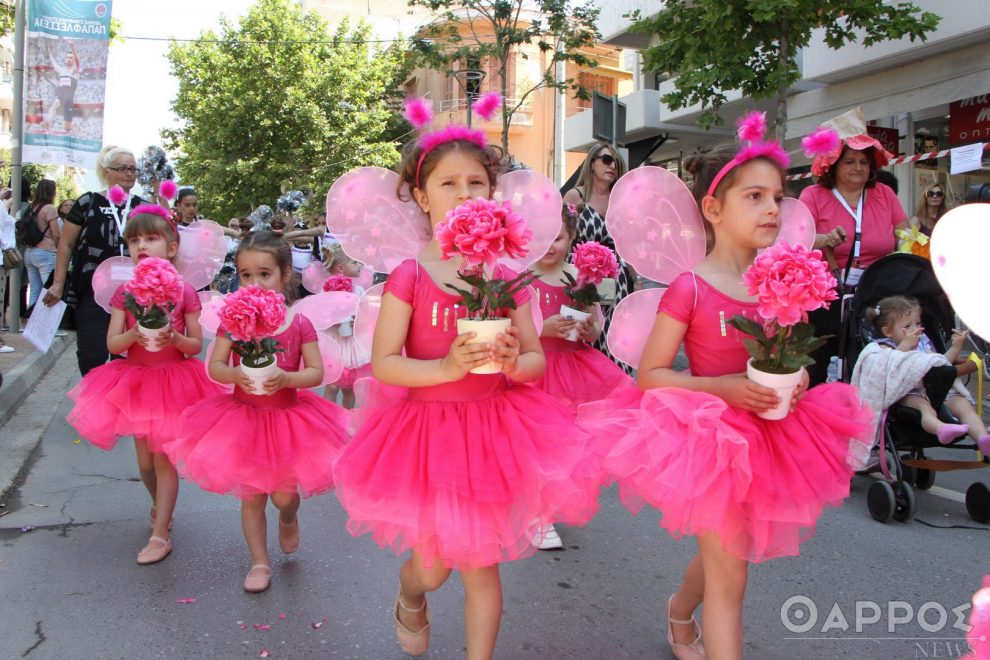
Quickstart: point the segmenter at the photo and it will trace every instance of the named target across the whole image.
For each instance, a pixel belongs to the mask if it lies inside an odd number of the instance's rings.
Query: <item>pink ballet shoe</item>
[[[678,660],[703,660],[706,656],[704,648],[701,642],[701,628],[695,620],[693,616],[688,620],[675,620],[670,617],[670,612],[673,595],[668,599],[668,606],[667,611],[668,621],[667,640],[671,650],[672,655]],[[675,642],[673,638],[673,633],[671,624],[693,624],[696,632],[696,637],[693,642],[686,644]]]
[[[969,431],[969,426],[965,424],[943,424],[936,434],[939,442],[944,445],[947,445],[957,438],[965,434]]]
[[[293,522],[287,525],[282,523],[279,519],[279,542],[281,550],[286,554],[292,554],[299,548],[300,538],[298,516],[293,521]]]
[[[257,593],[265,591],[269,588],[271,579],[271,572],[270,568],[267,564],[259,563],[251,566],[244,582],[244,590],[251,593]]]
[[[394,613],[394,618],[398,642],[405,653],[411,656],[421,656],[427,652],[429,643],[431,620],[431,613],[424,598],[424,604],[418,608],[410,608],[401,603],[401,598],[397,597]],[[413,613],[425,610],[426,624],[419,630],[414,632],[408,629],[399,619],[399,609]]]
[[[982,453],[984,457],[990,456],[990,434],[985,435],[977,439],[977,444],[981,453]]]
[[[137,557],[137,563],[141,565],[147,565],[157,563],[166,558],[172,551],[173,545],[170,539],[164,539],[158,536],[151,536],[148,543],[139,553]]]

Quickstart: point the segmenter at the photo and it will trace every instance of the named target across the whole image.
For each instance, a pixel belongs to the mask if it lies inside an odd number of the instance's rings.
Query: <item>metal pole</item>
[[[617,95],[612,95],[612,120],[611,143],[613,150],[616,146],[617,142],[617,129],[618,99]]]
[[[465,86],[465,94],[467,106],[466,113],[466,124],[469,129],[472,124],[472,94]]]
[[[24,51],[26,14],[25,7],[26,0],[16,0],[15,22],[13,78],[14,92],[14,120],[12,130],[12,161],[11,165],[12,215],[16,215],[20,205],[21,196],[22,168],[23,114]],[[23,266],[11,271],[9,291],[11,320],[9,324],[12,332],[20,332],[21,294],[21,277]]]
[[[563,145],[564,133],[565,91],[559,88],[556,91],[556,98],[554,118],[555,125],[554,138],[554,179],[557,186],[562,186],[565,180],[564,143]],[[565,64],[562,60],[556,63],[556,80],[558,84],[562,84],[565,78]]]

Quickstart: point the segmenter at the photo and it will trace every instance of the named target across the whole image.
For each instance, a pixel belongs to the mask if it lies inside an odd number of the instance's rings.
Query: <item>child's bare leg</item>
[[[677,592],[671,597],[669,605],[669,615],[670,619],[689,622],[704,599],[704,583],[705,577],[702,559],[700,553],[695,555],[686,569],[682,583]],[[697,632],[693,623],[670,623],[674,643],[685,644],[691,644],[696,640]]]
[[[169,539],[169,531],[176,502],[179,488],[179,479],[175,468],[164,453],[154,453],[153,458],[156,475],[157,490],[156,505],[156,517],[152,534],[165,539]]]
[[[355,394],[353,388],[341,388],[342,394],[342,407],[348,410],[354,409],[355,404]]]
[[[426,610],[423,606],[426,593],[437,589],[444,584],[451,574],[451,569],[445,567],[440,563],[436,561],[428,568],[424,565],[423,559],[417,551],[413,550],[410,557],[403,565],[400,571],[400,584],[398,616],[401,623],[406,629],[416,633],[427,625]]]
[[[950,412],[959,419],[961,423],[969,426],[968,434],[975,440],[987,435],[987,429],[983,421],[974,408],[963,396],[954,396],[946,399],[946,405]]]
[[[269,564],[269,558],[267,550],[267,535],[265,509],[268,499],[267,495],[262,494],[242,499],[242,527],[251,557],[251,564]]]
[[[324,393],[324,398],[332,402],[336,403],[337,398],[339,390],[338,386],[334,384],[329,384],[325,386]]]
[[[300,497],[298,493],[292,492],[280,492],[271,494],[271,501],[280,512],[279,521],[279,541],[282,551],[289,555],[298,549],[300,536],[297,514],[300,504]]]
[[[467,649],[466,658],[470,660],[490,660],[493,654],[500,623],[502,608],[502,593],[498,565],[465,570],[461,574],[465,590],[465,602],[464,607],[466,642]]]
[[[748,563],[723,549],[720,537],[710,533],[701,536],[698,540],[704,567],[705,586],[703,619],[705,636],[705,647],[707,656],[721,660],[743,660],[743,604],[748,575]]]
[[[135,437],[135,450],[140,477],[152,500],[152,509],[154,514],[155,510],[157,493],[157,481],[154,456],[149,450],[145,439]]]
[[[938,419],[937,413],[926,398],[916,395],[908,395],[901,400],[902,404],[915,409],[921,413],[921,426],[927,432],[937,436],[940,443],[948,444],[953,440],[968,431],[968,427],[963,424],[947,424]]]

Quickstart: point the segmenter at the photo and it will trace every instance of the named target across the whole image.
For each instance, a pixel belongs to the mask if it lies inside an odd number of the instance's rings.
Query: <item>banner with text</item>
[[[27,31],[28,36],[25,61],[23,162],[70,165],[77,167],[94,167],[102,145],[106,79],[112,0],[29,0]]]

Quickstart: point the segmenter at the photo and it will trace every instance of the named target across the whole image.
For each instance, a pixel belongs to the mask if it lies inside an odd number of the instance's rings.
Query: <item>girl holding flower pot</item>
[[[306,389],[318,386],[324,373],[314,325],[304,316],[286,310],[283,292],[292,275],[290,246],[271,232],[252,233],[239,244],[236,259],[241,288],[227,295],[219,316],[219,331],[208,362],[209,375],[218,382],[235,385],[233,393],[210,397],[189,408],[182,419],[182,432],[165,449],[184,477],[208,491],[237,496],[241,501],[242,524],[252,563],[243,585],[248,593],[267,590],[271,579],[265,510],[269,499],[279,511],[279,546],[286,555],[298,550],[300,535],[297,515],[301,495],[308,496],[329,491],[334,485],[332,464],[346,441],[347,411]]]
[[[202,335],[199,323],[200,301],[194,289],[183,281],[169,262],[178,252],[178,237],[169,212],[158,205],[137,205],[122,235],[134,265],[134,279],[120,286],[111,299],[110,327],[105,342],[112,353],[127,353],[125,360],[115,360],[91,370],[68,395],[76,404],[67,419],[85,439],[104,450],[112,449],[121,435],[134,435],[140,476],[152,499],[151,518],[152,536],[137,558],[139,564],[157,563],[172,551],[170,532],[178,490],[178,476],[162,447],[178,435],[182,411],[205,398],[222,392],[222,388],[208,379],[202,362],[195,357],[202,348]]]
[[[680,588],[667,600],[668,639],[673,655],[681,660],[703,658],[736,659],[743,658],[743,603],[750,563],[799,554],[800,544],[814,535],[815,524],[824,507],[839,505],[848,494],[855,459],[871,447],[870,414],[852,387],[837,382],[804,392],[808,378],[801,369],[816,340],[789,324],[829,301],[827,270],[816,270],[820,256],[803,248],[784,251],[763,277],[753,267],[758,251],[772,245],[778,234],[786,155],[776,142],[764,143],[761,130],[739,154],[726,149],[695,157],[685,164],[695,176],[694,193],[712,243],[708,255],[692,270],[675,277],[661,300],[656,320],[639,364],[638,381],[642,396],[627,391],[581,409],[582,426],[592,433],[619,432],[605,460],[605,468],[618,477],[623,498],[635,513],[646,501],[663,512],[662,524],[674,537],[695,536],[700,551],[689,564]],[[749,342],[754,350],[764,350],[782,366],[798,371],[798,385],[781,392],[757,383],[746,374],[750,357],[742,330],[758,333],[763,340]],[[758,417],[792,394],[789,415],[777,421]],[[674,371],[672,365],[683,342],[691,373]],[[702,602],[705,644],[693,615]]]
[[[406,389],[400,398],[374,408],[334,467],[338,478],[337,495],[349,515],[348,530],[354,535],[369,533],[380,546],[411,553],[399,572],[398,596],[392,611],[399,644],[412,656],[427,651],[432,616],[425,594],[441,587],[456,568],[464,583],[467,658],[492,658],[503,608],[498,564],[535,552],[530,542],[535,528],[542,522],[585,523],[597,509],[598,477],[568,408],[526,383],[542,376],[545,361],[532,319],[525,282],[495,263],[499,256],[525,254],[529,230],[507,204],[491,202],[499,159],[480,132],[453,125],[407,145],[400,169],[403,195],[407,189],[423,211],[423,229],[434,234],[417,259],[405,261],[389,274],[372,345],[372,370],[377,381]],[[489,341],[478,343],[474,331],[460,331],[457,323],[470,311],[505,316],[511,324]],[[471,373],[494,362],[495,372]],[[465,286],[486,292],[479,298]]]

